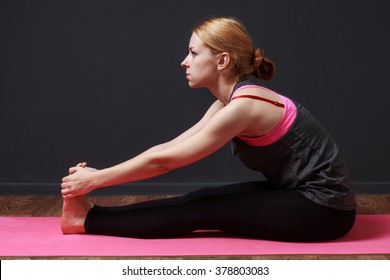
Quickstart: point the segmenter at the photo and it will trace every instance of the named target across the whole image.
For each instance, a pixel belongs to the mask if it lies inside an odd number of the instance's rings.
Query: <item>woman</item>
[[[232,18],[211,18],[195,26],[189,44],[189,53],[181,65],[186,71],[186,77],[191,88],[207,87],[217,99],[199,122],[172,141],[156,146],[133,158],[116,166],[100,170],[88,168],[85,162],[69,169],[69,175],[63,178],[61,188],[64,201],[62,220],[63,233],[83,233],[146,238],[165,238],[186,234],[196,230],[219,230],[232,234],[257,238],[290,241],[319,241],[339,238],[348,233],[354,224],[356,205],[350,177],[335,142],[324,129],[302,105],[259,85],[261,80],[270,80],[274,72],[274,65],[260,49],[254,47],[245,27],[237,20]],[[84,195],[98,188],[150,178],[196,162],[215,152],[232,139],[234,153],[250,168],[262,172],[268,180],[264,182],[249,182],[199,190],[180,197],[151,201],[133,205],[114,207],[90,206]]]

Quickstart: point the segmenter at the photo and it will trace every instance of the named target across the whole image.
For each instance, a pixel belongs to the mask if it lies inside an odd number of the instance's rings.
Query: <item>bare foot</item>
[[[92,204],[88,202],[85,196],[78,196],[76,197],[63,199],[63,205],[61,223],[61,229],[64,234],[72,234],[85,233],[84,224],[87,213],[92,208]]]

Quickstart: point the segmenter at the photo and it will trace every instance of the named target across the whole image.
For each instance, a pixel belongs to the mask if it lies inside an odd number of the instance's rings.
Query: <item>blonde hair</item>
[[[251,39],[244,25],[239,20],[232,18],[217,17],[215,18],[210,18],[200,23],[193,28],[193,31],[213,53],[218,54],[226,51],[230,56],[232,65],[231,70],[231,74],[241,77],[251,74],[263,80],[270,80],[274,74],[275,70],[273,62],[264,56],[264,51],[254,47]]]

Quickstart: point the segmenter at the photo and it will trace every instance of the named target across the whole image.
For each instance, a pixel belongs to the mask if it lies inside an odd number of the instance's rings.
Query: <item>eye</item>
[[[198,54],[192,50],[190,50],[190,53],[194,56],[196,56]]]

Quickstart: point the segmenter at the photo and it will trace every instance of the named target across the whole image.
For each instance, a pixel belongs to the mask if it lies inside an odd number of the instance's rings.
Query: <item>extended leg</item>
[[[313,241],[333,239],[340,237],[348,232],[352,227],[355,215],[354,211],[347,212],[335,210],[320,206],[303,197],[299,192],[291,190],[271,190],[266,182],[248,182],[216,188],[203,189],[181,197],[151,201],[133,205],[117,207],[94,207],[88,214],[85,225],[86,233],[145,238],[162,238],[173,237],[189,233],[195,230],[219,230],[234,234],[265,239],[292,241]]]

